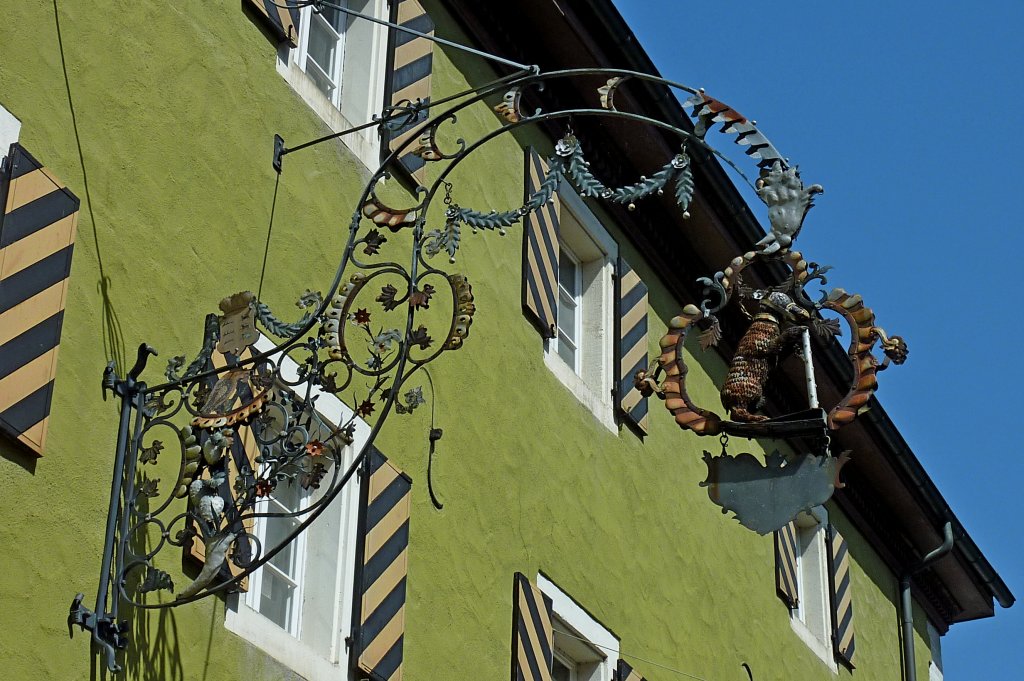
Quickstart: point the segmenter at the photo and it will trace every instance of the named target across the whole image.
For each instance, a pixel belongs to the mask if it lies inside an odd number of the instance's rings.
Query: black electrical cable
[[[280,173],[277,172],[274,190],[270,215],[270,219],[261,269],[256,300],[261,301],[261,296],[268,256],[274,220],[276,213],[276,203],[280,181]]]

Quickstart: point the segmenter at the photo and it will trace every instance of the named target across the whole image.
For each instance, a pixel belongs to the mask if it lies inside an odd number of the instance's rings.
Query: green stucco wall
[[[22,120],[21,142],[83,199],[46,454],[37,460],[0,441],[0,480],[5,498],[0,540],[6,555],[0,577],[0,654],[5,679],[103,679],[82,635],[69,641],[64,621],[74,592],[95,593],[117,416],[114,404],[100,402],[100,372],[109,359],[130,362],[139,341],[161,350],[146,377],[157,382],[166,358],[198,349],[204,317],[224,295],[258,286],[275,179],[269,163],[273,133],[297,143],[329,132],[274,70],[275,49],[234,1],[174,3],[56,3],[75,115],[71,117],[52,1],[24,0],[6,7],[0,103]],[[623,651],[714,681],[743,678],[740,662],[748,661],[758,678],[828,679],[834,676],[793,633],[774,587],[772,543],[723,516],[696,484],[705,477],[700,451],[718,444],[680,431],[657,402],[652,403],[651,433],[643,442],[627,429],[611,434],[544,367],[541,340],[520,312],[520,233],[466,235],[456,270],[469,274],[478,310],[467,346],[434,364],[438,422],[445,432],[433,473],[445,510],[434,511],[425,493],[428,411],[390,420],[377,445],[415,479],[405,679],[502,679],[508,677],[512,573],[543,571],[621,638]],[[349,216],[368,173],[340,144],[327,144],[285,158],[263,298],[284,317],[300,292],[327,286],[342,251]],[[170,610],[133,615],[127,679],[288,679],[290,673],[224,628],[224,601],[214,598]],[[832,510],[833,519],[851,544],[859,680],[900,677],[895,579],[856,530]],[[499,138],[453,176],[462,205],[502,209],[522,202],[521,143],[540,140],[525,132],[523,139]],[[650,289],[650,353],[681,304],[668,295],[621,233],[607,224]],[[435,48],[434,97],[493,77],[480,63]],[[690,391],[699,402],[716,405],[722,359],[702,354],[703,371],[691,372]],[[470,140],[496,125],[496,117],[482,104],[459,116],[460,134]],[[429,3],[440,35],[459,35],[450,18]],[[923,675],[929,658],[919,611],[918,662]],[[636,663],[651,681],[675,678],[666,672]],[[78,156],[76,121],[88,183]]]

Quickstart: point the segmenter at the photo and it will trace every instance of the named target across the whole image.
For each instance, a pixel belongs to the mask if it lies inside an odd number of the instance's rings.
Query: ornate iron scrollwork
[[[451,264],[463,243],[462,228],[503,232],[548,203],[563,177],[583,195],[627,205],[664,192],[672,182],[679,209],[685,216],[695,191],[688,151],[700,148],[722,157],[704,139],[711,123],[720,122],[765,170],[763,197],[773,185],[773,177],[793,178],[793,171],[753,123],[701,91],[645,74],[613,69],[583,69],[549,73],[521,72],[474,90],[431,102],[407,102],[383,112],[378,120],[390,128],[416,123],[419,132],[394,149],[354,201],[347,244],[334,278],[322,294],[305,291],[297,305],[306,312],[295,322],[283,322],[248,291],[223,300],[220,315],[208,316],[201,350],[191,364],[181,355],[168,362],[166,383],[151,388],[138,380],[149,348],[140,349],[139,363],[122,380],[110,367],[103,383],[121,399],[122,407],[100,588],[94,613],[75,598],[68,623],[87,629],[107,653],[108,667],[116,669],[116,651],[127,645],[119,609],[122,603],[144,609],[171,607],[230,590],[284,548],[334,500],[357,471],[389,413],[408,414],[424,402],[418,371],[447,351],[458,350],[467,340],[477,310],[468,277],[432,265],[442,252]],[[526,125],[599,115],[659,129],[677,137],[680,151],[652,174],[624,187],[607,187],[589,169],[581,141],[569,132],[555,147],[539,189],[522,204],[503,211],[480,211],[457,204],[449,177],[463,161],[490,140]],[[788,247],[798,230],[772,219],[774,240],[745,255],[706,282],[710,298],[699,307],[687,306],[663,341],[660,369],[668,376],[660,386],[651,374],[638,377],[641,390],[660,395],[681,426],[702,434],[722,431],[724,419],[695,405],[686,395],[682,345],[689,327],[701,326],[705,348],[716,344],[722,333],[715,313],[741,292],[740,272],[754,261],[769,258],[789,264],[794,271],[789,298],[810,316],[818,309],[837,309],[857,327],[851,355],[862,369],[858,386],[878,369],[869,357],[874,342],[880,339],[895,363],[903,360],[905,345],[879,331],[857,297],[835,292],[810,307],[801,287],[812,279],[813,268]],[[697,123],[696,130],[614,107],[614,89],[626,78],[676,89],[686,94]],[[260,511],[259,500],[284,483],[323,489],[318,501],[290,515],[298,519],[294,531],[273,546],[262,546],[251,529],[254,519],[281,514]],[[607,83],[590,107],[521,113],[522,92],[559,80],[599,77]],[[376,195],[393,161],[414,150],[438,170],[430,187],[419,187],[414,205],[396,210]],[[454,125],[463,109],[504,93],[493,130],[446,153],[436,143],[440,125]],[[188,547],[202,551],[205,564],[189,584],[174,585],[170,568]],[[318,413],[317,400],[324,394],[335,395],[351,408],[340,423],[330,423]],[[365,425],[368,434],[350,466],[343,468],[341,450],[350,445],[357,425]],[[860,387],[829,418],[838,425],[867,398]],[[431,205],[442,189],[445,202],[444,224],[427,225]],[[427,320],[423,311],[445,309],[441,322]],[[288,151],[278,137],[274,160],[307,144]]]

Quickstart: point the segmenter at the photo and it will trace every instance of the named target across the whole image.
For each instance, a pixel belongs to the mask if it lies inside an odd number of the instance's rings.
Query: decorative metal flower
[[[273,492],[276,487],[276,481],[272,479],[261,478],[256,481],[254,488],[255,493],[258,498],[263,498],[268,496]]]

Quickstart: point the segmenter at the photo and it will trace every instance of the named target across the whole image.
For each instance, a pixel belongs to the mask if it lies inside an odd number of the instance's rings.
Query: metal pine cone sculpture
[[[784,324],[791,324],[797,320],[810,321],[810,313],[796,305],[789,296],[780,292],[772,292],[765,295],[760,290],[754,295],[762,294],[759,312],[739,343],[721,391],[722,404],[728,409],[733,420],[743,422],[759,422],[768,420],[767,416],[753,413],[764,404],[763,392],[771,371],[776,365],[780,356],[795,347],[805,327],[793,325],[782,328]]]

